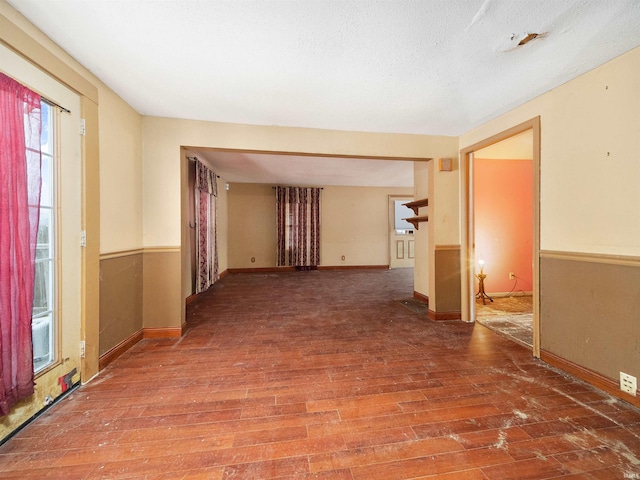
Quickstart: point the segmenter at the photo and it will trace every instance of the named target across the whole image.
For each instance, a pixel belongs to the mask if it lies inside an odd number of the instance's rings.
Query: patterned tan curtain
[[[217,190],[216,175],[205,165],[196,159],[196,178],[195,193],[196,207],[197,261],[196,284],[196,293],[200,293],[208,289],[218,278],[217,231]]]
[[[320,262],[320,196],[321,188],[287,187],[276,187],[277,211],[277,228],[278,232],[277,247],[278,266],[294,266],[298,269],[303,270],[317,268]]]

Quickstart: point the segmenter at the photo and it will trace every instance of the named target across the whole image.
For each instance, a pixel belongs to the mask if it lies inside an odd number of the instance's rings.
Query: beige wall
[[[100,273],[101,283],[100,287],[99,344],[99,356],[103,355],[142,329],[143,300],[143,267],[144,255],[140,250],[127,255],[119,254],[112,257],[104,256],[100,262]]]
[[[543,256],[541,260],[542,305],[541,312],[543,349],[606,377],[617,383],[620,370],[640,378],[640,350],[637,345],[640,338],[640,322],[637,315],[640,310],[640,261],[614,262],[594,256],[578,254],[555,254]]]
[[[143,292],[143,264],[145,255],[142,251],[142,148],[141,127],[142,117],[132,108],[110,90],[101,85],[99,89],[100,105],[98,110],[100,130],[99,152],[102,160],[100,164],[100,218],[102,227],[100,231],[100,281],[99,356],[103,355],[140,330],[143,322],[142,296]]]
[[[389,262],[388,209],[388,194],[412,195],[414,188],[344,187],[328,186],[323,188],[321,196],[321,266],[387,266]],[[275,195],[272,185],[258,184],[231,184],[229,194],[229,268],[263,268],[276,266],[276,208]],[[256,263],[250,262],[253,256]]]
[[[142,200],[143,196],[142,161],[142,117],[109,89],[102,87],[99,91],[100,99],[99,117],[100,129],[100,156],[102,160],[100,164],[100,214],[102,226],[100,240],[100,252],[104,254],[142,248]]]
[[[322,190],[322,200],[321,265],[326,266],[359,265],[388,266],[390,246],[389,231],[389,195],[413,195],[413,188],[334,187],[329,185]]]
[[[229,268],[263,268],[276,266],[276,212],[275,193],[271,185],[259,184],[231,183],[228,195],[228,248]],[[253,256],[256,262],[250,262]]]
[[[461,136],[459,145],[464,148],[536,116],[541,115],[541,204],[540,235],[541,249],[620,255],[640,255],[640,190],[637,186],[640,173],[638,154],[640,150],[639,120],[640,102],[640,47],[476,129]]]
[[[539,115],[541,131],[540,184],[540,312],[540,346],[543,354],[548,352],[570,363],[607,377],[614,386],[617,381],[616,372],[623,371],[639,377],[637,312],[626,307],[624,297],[637,294],[630,282],[636,281],[640,267],[640,163],[637,158],[640,147],[640,47],[552,91],[545,94],[462,136],[460,146],[465,148]],[[607,291],[605,285],[620,288],[614,295]],[[616,278],[626,278],[628,283],[619,283]],[[620,332],[634,340],[621,339]],[[584,311],[585,304],[593,307]]]
[[[458,150],[457,138],[453,137],[351,132],[297,128],[257,126],[152,117],[143,117],[144,228],[143,241],[145,246],[178,246],[181,240],[180,227],[180,147],[206,147],[224,149],[232,149],[344,156],[383,157],[402,159],[420,159],[453,155]]]

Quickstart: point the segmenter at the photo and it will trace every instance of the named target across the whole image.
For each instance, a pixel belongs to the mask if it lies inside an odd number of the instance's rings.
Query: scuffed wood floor
[[[412,295],[412,270],[386,271],[323,271],[275,274],[240,274],[227,276],[188,308],[188,333],[178,340],[144,340],[106,368],[97,379],[75,391],[0,448],[0,478],[134,479],[437,479],[464,480],[549,479],[640,479],[640,411],[551,369],[532,357],[530,351],[480,326],[454,322],[432,322],[402,306],[398,300]]]

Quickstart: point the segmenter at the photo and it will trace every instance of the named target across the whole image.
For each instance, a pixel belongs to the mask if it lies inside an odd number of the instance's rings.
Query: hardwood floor
[[[0,478],[122,479],[385,479],[503,480],[508,479],[640,479],[640,411],[547,367],[532,357],[529,351],[478,324],[430,321],[399,303],[412,294],[412,270],[352,270],[269,274],[237,274],[228,276],[188,306],[188,333],[175,340],[145,339],[107,367],[97,379],[73,392],[0,448]]]

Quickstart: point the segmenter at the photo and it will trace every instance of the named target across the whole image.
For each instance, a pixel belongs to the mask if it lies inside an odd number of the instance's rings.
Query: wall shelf
[[[405,206],[413,210],[416,216],[420,215],[419,214],[419,208],[424,206],[428,206],[428,198],[424,198],[426,199],[421,199],[410,202],[403,204]]]
[[[428,221],[428,216],[415,216],[417,217],[413,217],[404,219],[402,219],[410,223],[414,226],[416,230],[419,230],[419,223]]]

